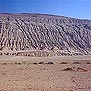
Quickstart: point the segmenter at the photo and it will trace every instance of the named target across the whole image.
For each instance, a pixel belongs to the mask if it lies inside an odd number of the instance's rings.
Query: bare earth
[[[9,56],[0,56],[0,91],[91,91],[91,56],[83,56],[69,57],[63,56],[65,57],[44,57],[46,58],[40,57],[23,57],[17,56],[19,57]]]

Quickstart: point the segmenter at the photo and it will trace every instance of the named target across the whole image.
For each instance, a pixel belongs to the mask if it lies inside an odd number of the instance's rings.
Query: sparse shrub
[[[3,76],[7,74],[5,73],[1,73]]]
[[[14,63],[17,64],[17,62]]]
[[[37,64],[44,64],[44,62],[40,62]]]
[[[90,62],[85,63],[88,64],[90,64]]]
[[[21,63],[19,63],[15,62],[15,64],[21,65]]]
[[[33,64],[37,65],[37,63],[35,61]]]
[[[67,69],[63,69],[63,71],[72,71],[74,69],[70,68],[65,68]]]
[[[67,64],[67,62],[62,62],[59,64]]]
[[[2,65],[7,65],[7,63],[3,63]]]
[[[77,71],[87,71],[87,70],[79,67],[78,66]]]
[[[75,62],[72,64],[81,64],[79,62]]]
[[[4,54],[0,52],[0,55],[2,55]]]
[[[55,64],[53,62],[49,62],[46,64]]]
[[[21,65],[21,63],[16,63],[19,65]]]

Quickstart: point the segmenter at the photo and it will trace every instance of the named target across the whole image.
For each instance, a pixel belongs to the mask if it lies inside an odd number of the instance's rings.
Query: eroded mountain
[[[80,55],[87,54],[91,54],[91,20],[70,18],[68,17],[52,15],[42,14],[8,14],[2,13],[4,14],[0,14],[0,51],[2,52],[6,50],[9,51],[13,52],[16,51],[30,51],[32,50],[41,51],[43,52],[45,50],[50,51],[54,53],[56,52],[57,55],[62,55],[63,52],[63,55],[66,55],[65,53],[67,53],[67,55]]]

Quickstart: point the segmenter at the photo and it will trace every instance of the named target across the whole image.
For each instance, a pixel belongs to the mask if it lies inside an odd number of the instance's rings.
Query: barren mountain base
[[[37,58],[31,57],[25,57],[15,56],[17,57],[11,56],[0,56],[0,91],[91,91],[91,56],[85,56],[67,57],[49,57],[42,58],[44,57],[35,57]]]

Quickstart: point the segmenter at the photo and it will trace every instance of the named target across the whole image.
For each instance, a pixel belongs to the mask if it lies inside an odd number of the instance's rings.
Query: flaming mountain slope
[[[51,15],[43,14],[8,14],[2,13],[4,14],[0,14],[0,51],[2,52],[3,50],[20,51],[24,51],[29,50],[27,51],[36,50],[47,50],[51,51],[60,50],[56,52],[58,52],[62,51],[63,52],[71,53],[75,53],[77,52],[81,54],[91,54],[91,20],[87,20],[71,18],[62,16]]]

